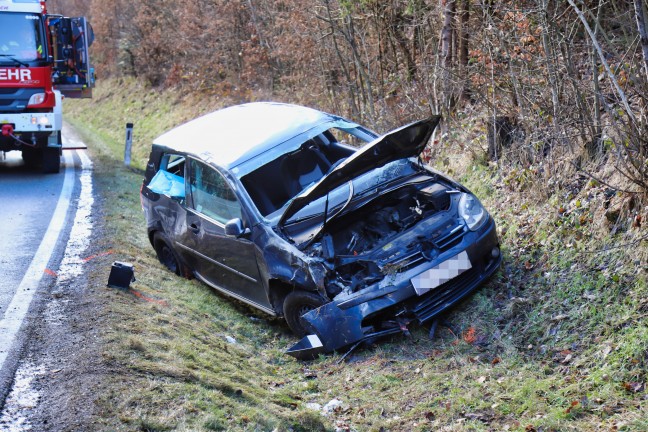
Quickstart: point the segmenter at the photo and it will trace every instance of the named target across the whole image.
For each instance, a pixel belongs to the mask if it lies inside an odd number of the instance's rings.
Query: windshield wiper
[[[28,67],[30,65],[14,57],[16,55],[14,54],[0,54],[0,57],[4,57],[8,58],[16,63],[17,65],[22,66]]]

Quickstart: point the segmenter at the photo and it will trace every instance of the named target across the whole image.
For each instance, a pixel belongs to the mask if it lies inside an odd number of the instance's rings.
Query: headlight
[[[46,94],[44,93],[35,93],[37,94],[32,95],[29,100],[27,106],[39,105],[43,103],[45,103],[44,102],[46,98]]]
[[[473,194],[463,193],[460,199],[459,206],[459,214],[465,221],[469,229],[473,231],[477,230],[488,218],[488,214],[479,201]]]

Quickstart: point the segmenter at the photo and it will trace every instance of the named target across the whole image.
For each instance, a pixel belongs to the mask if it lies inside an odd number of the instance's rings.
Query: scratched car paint
[[[473,291],[498,269],[501,259],[494,221],[475,196],[463,186],[428,167],[419,157],[440,120],[435,116],[415,122],[381,135],[343,118],[303,107],[274,103],[252,103],[223,109],[181,125],[154,140],[140,196],[150,240],[161,262],[176,274],[197,278],[212,287],[272,315],[284,317],[289,327],[302,339],[286,351],[297,358],[311,358],[317,354],[348,349],[366,340],[406,330],[407,326],[427,322]],[[344,142],[365,143],[358,149]]]

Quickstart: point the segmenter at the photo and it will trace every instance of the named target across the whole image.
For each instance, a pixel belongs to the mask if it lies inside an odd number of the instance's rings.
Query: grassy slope
[[[137,281],[132,287],[149,300],[111,289],[103,295],[108,307],[104,356],[116,375],[102,399],[99,422],[105,429],[136,430],[312,430],[350,427],[359,430],[554,430],[648,429],[645,385],[648,354],[646,267],[645,243],[636,242],[647,230],[629,227],[612,238],[602,205],[604,189],[591,183],[572,195],[556,193],[545,200],[535,198],[537,189],[521,171],[502,173],[495,167],[473,164],[461,169],[456,155],[448,154],[441,169],[448,170],[476,192],[493,214],[500,228],[505,258],[503,269],[492,281],[448,316],[452,329],[440,326],[435,340],[429,341],[426,328],[413,331],[411,338],[397,337],[360,351],[345,363],[337,364],[338,356],[328,356],[312,363],[301,363],[281,354],[294,340],[283,324],[218,295],[200,283],[180,279],[161,269],[146,238],[138,197],[141,175],[120,166],[125,122],[135,122],[135,164],[143,167],[151,138],[186,119],[219,105],[143,88],[133,81],[104,81],[91,102],[67,102],[67,115],[88,139],[94,151],[97,189],[104,197],[106,242],[97,248],[115,250],[109,261],[116,258],[135,262]],[[334,398],[342,399],[343,407],[327,417],[305,407],[308,402],[324,404]],[[622,197],[613,196],[609,205],[626,206]],[[604,247],[632,244],[602,252]],[[236,345],[227,342],[227,335],[236,339]]]

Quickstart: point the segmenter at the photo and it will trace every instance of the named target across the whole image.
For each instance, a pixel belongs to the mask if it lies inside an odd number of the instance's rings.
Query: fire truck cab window
[[[0,59],[3,63],[7,63],[6,56],[21,61],[33,61],[44,58],[45,54],[41,28],[42,24],[37,14],[0,12],[0,55]]]

